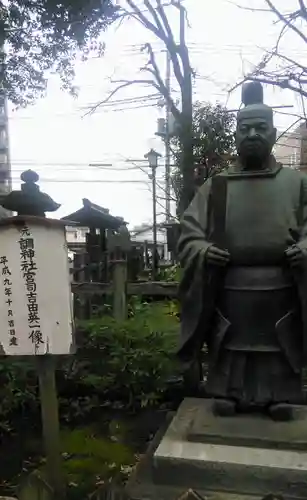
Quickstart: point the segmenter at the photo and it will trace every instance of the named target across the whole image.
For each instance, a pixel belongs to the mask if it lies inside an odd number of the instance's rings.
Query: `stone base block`
[[[142,499],[177,500],[180,495],[191,488],[210,500],[261,500],[267,493],[283,494],[287,500],[302,500],[307,498],[307,415],[304,407],[297,407],[297,421],[281,423],[273,422],[267,417],[256,415],[243,415],[232,417],[213,417],[210,400],[188,398],[184,400],[167,429],[158,433],[136,475],[133,486],[129,493],[134,498]]]
[[[212,401],[207,399],[194,399],[190,398],[185,400],[180,407],[178,415],[179,428],[182,424],[182,418],[189,420],[188,426],[185,438],[189,441],[193,442],[253,447],[269,449],[298,450],[307,451],[307,408],[304,406],[294,406],[295,421],[283,422],[277,422],[272,420],[269,416],[261,414],[241,414],[231,417],[218,417],[213,414],[212,409]],[[178,425],[175,421],[173,425]]]

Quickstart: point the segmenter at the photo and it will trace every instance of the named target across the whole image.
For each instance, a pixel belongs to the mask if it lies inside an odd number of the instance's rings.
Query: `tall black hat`
[[[262,118],[272,123],[273,125],[273,111],[271,107],[263,103],[263,88],[260,82],[256,81],[251,81],[243,84],[242,88],[242,92],[241,96],[244,107],[239,110],[237,117],[238,122],[246,118]]]

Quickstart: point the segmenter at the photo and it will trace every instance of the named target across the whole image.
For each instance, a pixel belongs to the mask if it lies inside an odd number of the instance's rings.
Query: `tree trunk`
[[[182,109],[180,133],[181,151],[181,164],[180,166],[182,174],[182,188],[178,205],[178,215],[181,216],[192,200],[195,192],[194,173],[193,133],[193,117],[192,94],[192,86],[191,71],[187,74],[185,74],[182,90]]]

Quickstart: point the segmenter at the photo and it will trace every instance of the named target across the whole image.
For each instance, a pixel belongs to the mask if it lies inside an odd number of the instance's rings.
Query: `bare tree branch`
[[[142,10],[136,4],[134,0],[125,0],[132,11],[125,10],[123,15],[131,17],[138,21],[147,29],[157,36],[166,46],[169,51],[173,66],[175,75],[180,87],[183,85],[183,77],[178,59],[179,47],[176,45],[170,25],[164,11],[165,5],[173,5],[173,1],[167,4],[162,3],[161,0],[157,0],[157,8],[153,7],[149,0],[143,0],[145,6],[155,22],[155,24],[148,19]],[[141,71],[148,71],[154,78],[149,80],[138,79],[130,81],[118,81],[115,83],[120,83],[108,96],[107,98],[99,102],[89,110],[87,114],[91,114],[97,110],[102,105],[111,100],[114,95],[123,88],[136,84],[144,84],[153,86],[164,98],[168,103],[172,113],[176,120],[180,121],[181,117],[181,113],[175,103],[170,94],[169,90],[166,86],[160,72],[151,44],[147,43],[144,47],[147,51],[149,56],[149,60],[145,68],[141,68]]]
[[[301,69],[303,73],[304,72],[307,73],[307,69],[306,66],[304,66],[297,61],[282,54],[275,52],[277,53],[272,53],[273,56],[276,56],[281,59],[284,60],[295,67],[297,67]]]
[[[100,106],[109,102],[112,98],[115,95],[121,90],[124,88],[137,84],[153,86],[154,87],[160,92],[160,90],[154,80],[143,79],[139,79],[137,80],[131,80],[125,81],[126,80],[122,80],[112,82],[115,83],[119,84],[105,99],[90,107],[89,111],[85,113],[84,117],[85,116],[93,114]]]
[[[291,22],[291,19],[287,19],[287,17],[278,10],[271,0],[265,0],[266,3],[274,14],[278,17],[280,21],[290,29],[296,33],[306,44],[307,42],[307,37],[303,34],[301,30],[298,29],[296,25]]]
[[[268,9],[260,8],[256,8],[244,6],[237,4],[237,3],[230,0],[226,0],[229,4],[234,6],[242,10],[244,10],[254,12],[260,12],[270,13],[272,12]]]
[[[278,136],[276,143],[284,136],[296,125],[301,121],[302,121],[302,118],[300,117],[292,123],[289,127]]]
[[[284,89],[290,90],[301,96],[301,99],[307,98],[307,91],[302,87],[307,84],[307,66],[298,59],[291,57],[283,53],[280,46],[280,43],[285,33],[290,30],[300,37],[303,42],[307,45],[307,37],[303,30],[303,26],[300,30],[295,23],[299,19],[307,20],[307,9],[304,0],[298,0],[300,9],[286,14],[282,13],[276,6],[274,0],[264,0],[271,11],[278,19],[278,21],[282,23],[282,27],[276,42],[275,46],[271,51],[267,51],[260,62],[251,73],[247,74],[238,85],[237,83],[231,90],[233,90],[247,80],[256,80],[262,83],[275,86]],[[279,61],[278,66],[277,64],[271,69],[270,63],[275,63]],[[302,105],[304,109],[304,101],[302,100]]]
[[[160,38],[160,34],[158,28],[144,15],[143,11],[140,10],[134,2],[133,0],[126,0],[127,3],[132,10],[136,20],[141,21],[143,25],[153,33],[159,38]]]
[[[297,93],[301,93],[303,96],[307,98],[307,91],[304,90],[291,84],[289,80],[285,79],[285,80],[276,80],[269,77],[270,76],[267,77],[259,75],[260,76],[254,76],[250,75],[245,78],[239,83],[234,86],[230,91],[231,92],[237,88],[241,85],[246,81],[258,81],[261,83],[279,87],[278,88],[291,90]]]
[[[153,49],[150,43],[145,44],[145,49],[147,50],[149,57],[149,61],[147,66],[141,69],[144,71],[148,71],[153,75],[156,80],[159,90],[165,99],[169,103],[171,110],[172,114],[174,115],[175,119],[180,120],[181,116],[179,111],[170,95],[169,91],[161,76],[161,74],[156,61]]]
[[[155,21],[156,25],[150,22],[143,13],[136,5],[133,0],[126,0],[129,6],[134,10],[135,18],[140,20],[140,21],[144,26],[155,34],[160,40],[164,42],[169,52],[176,78],[180,86],[183,84],[183,76],[180,67],[178,56],[182,59],[183,65],[186,60],[186,56],[183,52],[185,44],[185,39],[181,40],[180,48],[176,45],[171,28],[164,10],[165,4],[162,4],[161,0],[157,0],[157,9],[153,7],[149,0],[144,0],[145,5]],[[171,4],[180,10],[186,12],[184,7],[178,2],[171,1]],[[161,22],[157,15],[156,10],[159,12]]]
[[[186,78],[188,77],[190,78],[192,74],[188,49],[186,44],[185,35],[185,24],[186,10],[184,6],[178,1],[173,0],[174,4],[178,9],[180,13],[180,56],[182,61],[183,69]]]
[[[159,199],[165,201],[166,199],[166,197],[165,196],[161,196],[157,195],[157,199]],[[170,199],[171,201],[175,202],[177,201],[175,197],[171,196]]]
[[[193,150],[193,112],[192,89],[192,77],[193,73],[190,63],[189,54],[185,39],[186,11],[180,0],[169,0],[169,4],[179,10],[180,19],[179,44],[176,40],[164,9],[165,5],[161,0],[156,0],[156,8],[150,0],[143,0],[143,5],[147,8],[147,16],[135,0],[126,0],[127,9],[122,10],[125,17],[132,17],[164,43],[169,55],[174,74],[180,88],[181,96],[181,110],[173,99],[167,84],[162,76],[151,44],[147,43],[142,50],[147,49],[149,59],[145,67],[140,70],[149,73],[152,78],[148,79],[138,79],[130,81],[120,81],[118,86],[112,91],[108,97],[92,107],[89,113],[93,113],[98,107],[109,101],[118,91],[135,83],[153,86],[162,95],[169,106],[171,112],[179,126],[179,141],[182,153],[180,163],[183,181],[180,211],[186,208],[192,199],[194,192],[194,175],[192,167],[194,155]]]
[[[178,59],[178,48],[174,40],[173,34],[166,15],[164,9],[165,5],[160,1],[162,0],[157,0],[157,8],[155,11],[155,8],[151,5],[149,0],[144,0],[144,4],[145,4],[148,10],[156,22],[156,26],[149,21],[141,12],[136,6],[135,11],[137,15],[142,21],[145,27],[152,31],[160,40],[164,42],[169,52],[173,66],[176,79],[180,85],[182,84],[183,76],[180,69],[180,65]],[[132,0],[126,0],[129,4],[131,6],[135,5]],[[161,22],[157,15],[156,10],[160,14]],[[172,3],[171,1],[171,5],[178,6]]]
[[[165,40],[167,36],[167,31],[166,33],[164,27],[159,18],[157,14],[156,10],[152,5],[149,0],[143,0],[145,5],[155,21],[157,28],[159,31],[164,40]],[[158,0],[157,3],[158,5]],[[158,7],[157,10],[158,12]]]
[[[298,0],[299,2],[301,12],[302,18],[303,16],[306,20],[307,18],[307,9],[305,3],[304,5],[304,0]]]
[[[161,1],[162,0],[156,0],[158,5],[157,9],[162,20],[167,34],[167,40],[166,45],[168,49],[170,55],[174,70],[175,75],[178,82],[181,85],[183,81],[183,76],[180,67],[178,59],[178,54],[181,55],[175,42],[172,31],[163,7]]]
[[[275,110],[275,113],[284,115],[289,116],[294,116],[292,117],[300,118],[302,120],[305,118],[301,115],[297,113],[284,112],[279,110]]]

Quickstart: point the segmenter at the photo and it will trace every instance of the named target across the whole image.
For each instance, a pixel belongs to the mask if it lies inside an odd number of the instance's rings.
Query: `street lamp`
[[[148,160],[149,165],[151,168],[152,169],[156,169],[158,166],[158,158],[161,157],[161,154],[156,151],[152,148],[151,148],[149,152],[143,156]]]
[[[153,149],[149,149],[151,150],[146,154],[144,156],[148,161],[151,172],[150,177],[152,181],[152,191],[153,213],[153,245],[152,268],[152,277],[154,281],[157,277],[158,264],[157,259],[157,226],[156,203],[156,170],[158,166],[158,159],[162,155]]]

